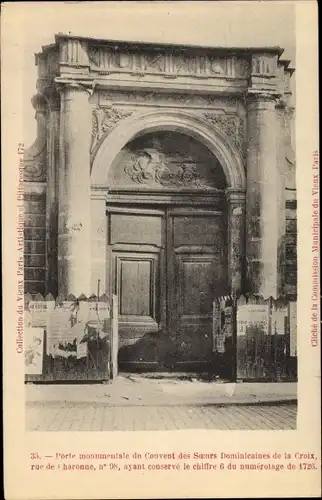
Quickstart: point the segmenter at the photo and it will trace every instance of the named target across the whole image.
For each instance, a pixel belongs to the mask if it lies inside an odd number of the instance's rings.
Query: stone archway
[[[91,184],[93,188],[107,188],[108,184],[107,177],[109,169],[115,157],[122,148],[135,137],[139,134],[162,130],[169,130],[181,132],[198,140],[206,146],[218,159],[225,173],[227,184],[230,189],[236,189],[242,191],[246,189],[246,177],[242,159],[240,153],[230,139],[215,126],[210,124],[200,117],[181,111],[169,111],[163,110],[162,112],[158,111],[153,111],[136,115],[132,117],[120,121],[104,139],[93,160],[91,171]]]
[[[99,278],[103,287],[107,288],[104,275],[106,266],[106,243],[107,239],[105,214],[106,208],[106,198],[110,187],[109,184],[108,173],[116,156],[128,143],[139,135],[159,131],[173,131],[182,133],[199,141],[211,151],[220,163],[226,178],[227,184],[226,192],[228,209],[228,274],[229,290],[233,293],[241,292],[243,270],[244,252],[245,199],[246,179],[245,172],[241,154],[228,136],[216,127],[200,117],[182,111],[165,110],[161,111],[151,111],[121,120],[103,140],[92,162],[91,175],[91,209],[92,253],[91,263],[92,267],[92,289]]]

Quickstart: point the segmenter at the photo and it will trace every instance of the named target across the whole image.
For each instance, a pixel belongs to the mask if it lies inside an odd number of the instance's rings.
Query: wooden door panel
[[[143,366],[157,366],[172,367],[176,365],[182,369],[187,369],[187,364],[198,365],[209,362],[212,354],[212,306],[214,297],[226,294],[227,276],[226,236],[227,228],[224,214],[207,208],[171,207],[164,210],[149,208],[124,208],[113,208],[109,214],[109,249],[113,264],[110,273],[113,283],[111,291],[118,295],[119,331],[119,339],[120,343],[119,360],[127,368],[139,369]]]
[[[121,296],[120,313],[121,316],[144,316],[153,317],[152,306],[153,300],[151,286],[151,280],[153,273],[153,261],[131,258],[126,259],[120,260],[120,298]]]
[[[178,338],[176,353],[177,365],[189,363],[199,364],[200,363],[207,363],[211,359],[212,347],[211,325],[209,321],[202,322],[202,321],[197,324],[181,324],[181,328],[177,330],[177,340]]]
[[[170,304],[170,331],[174,332],[177,339],[177,365],[189,363],[195,364],[206,363],[210,361],[212,353],[212,310],[214,297],[224,294],[227,290],[227,275],[225,235],[225,220],[224,215],[213,211],[200,209],[190,213],[178,210],[176,214],[174,210],[170,217],[169,238],[169,279],[170,295],[173,299]]]
[[[159,255],[155,253],[122,252],[115,255],[116,262],[115,271],[115,281],[116,291],[119,298],[119,328],[121,335],[130,338],[134,338],[142,336],[148,331],[153,331],[158,330],[160,320],[159,303],[160,296],[159,275],[160,271],[159,266]]]
[[[179,260],[180,278],[179,292],[180,306],[179,314],[181,318],[187,319],[191,317],[198,318],[212,315],[211,314],[214,290],[213,289],[213,259],[209,256],[196,256],[190,255],[185,257],[181,256],[176,256]]]
[[[178,215],[173,218],[173,245],[178,248],[181,245],[214,245],[217,240],[221,240],[222,238],[223,229],[219,221],[209,211],[209,215],[197,214],[192,216],[184,215]]]
[[[177,350],[178,363],[191,362],[205,362],[210,359],[212,348],[211,326],[212,324],[212,306],[215,282],[215,264],[216,260],[213,255],[206,254],[188,255],[176,255],[177,281],[177,298],[176,302],[178,306],[174,315],[175,319],[173,326],[176,330],[179,340]]]
[[[110,217],[110,243],[112,245],[125,243],[134,245],[137,244],[150,244],[160,247],[162,243],[162,219],[160,215],[136,213],[128,213],[130,214],[118,213],[112,213]]]

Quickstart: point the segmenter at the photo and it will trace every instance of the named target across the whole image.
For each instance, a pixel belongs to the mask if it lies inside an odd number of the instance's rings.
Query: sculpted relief
[[[118,47],[110,48],[103,46],[93,45],[89,47],[89,60],[93,69],[97,69],[105,73],[124,72],[141,75],[148,74],[161,74],[165,77],[172,78],[179,76],[215,77],[217,76],[228,77],[247,78],[249,74],[250,68],[249,62],[236,56],[226,57],[219,57],[208,53],[202,54],[187,54],[182,51],[174,51],[170,50],[159,52],[152,52],[144,51],[140,52],[120,51]]]
[[[219,162],[211,152],[202,144],[198,141],[178,132],[160,132],[146,134],[133,140],[124,148],[120,151],[111,168],[111,184],[125,186],[149,187],[157,189],[164,188],[173,188],[208,189],[212,188],[223,189],[227,183]]]
[[[130,177],[133,182],[140,184],[149,184],[156,183],[165,186],[173,187],[177,186],[207,188],[206,179],[202,179],[196,164],[187,162],[168,163],[166,156],[155,149],[146,149],[136,155],[133,155],[129,164],[125,166],[124,171]]]

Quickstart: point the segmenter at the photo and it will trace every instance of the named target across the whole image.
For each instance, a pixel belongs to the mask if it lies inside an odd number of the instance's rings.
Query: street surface
[[[31,431],[103,431],[152,430],[203,429],[234,430],[285,430],[296,429],[296,417],[297,409],[296,404],[248,405],[229,405],[225,406],[217,405],[171,406],[137,406],[128,404],[123,406],[110,406],[103,403],[69,402],[34,402],[26,403],[26,430]]]

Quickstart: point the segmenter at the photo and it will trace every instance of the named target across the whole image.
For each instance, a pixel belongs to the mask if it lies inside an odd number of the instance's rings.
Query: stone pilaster
[[[75,83],[62,85],[61,92],[60,162],[59,175],[59,206],[58,229],[58,289],[59,293],[79,295],[83,293],[88,296],[91,292],[91,278],[90,217],[91,208],[90,199],[90,153],[91,131],[91,110],[88,91],[83,87]]]
[[[271,95],[257,94],[249,97],[248,106],[248,138],[247,161],[246,241],[247,273],[249,290],[254,293],[260,293],[265,297],[278,295],[278,250],[280,191],[279,182],[279,175],[277,161],[276,120],[275,100]]]
[[[245,191],[238,189],[228,188],[226,192],[228,207],[228,276],[230,291],[233,294],[238,294],[242,292],[242,287],[244,270],[245,248],[244,238],[245,218],[245,205],[246,195]]]
[[[91,288],[94,294],[97,290],[98,280],[100,280],[100,293],[109,293],[106,280],[107,272],[107,227],[106,204],[106,192],[97,192],[93,191],[91,199],[91,259],[92,263],[91,278]]]

